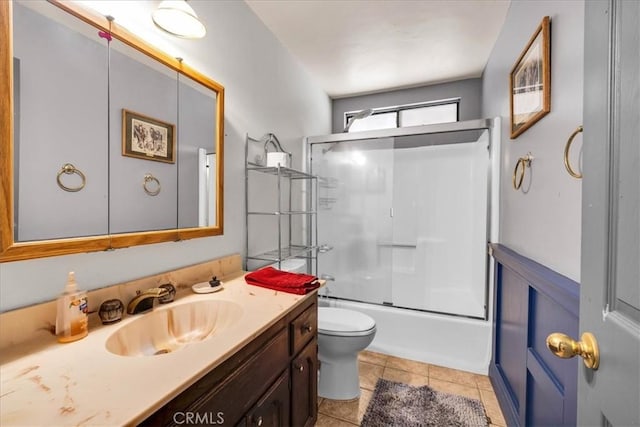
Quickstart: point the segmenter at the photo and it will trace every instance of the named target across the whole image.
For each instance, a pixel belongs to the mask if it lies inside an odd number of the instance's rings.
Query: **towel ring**
[[[521,188],[526,172],[526,168],[531,166],[531,162],[534,158],[530,153],[526,153],[528,154],[524,156],[519,158],[514,169],[512,180],[513,186],[515,190],[519,190]],[[520,174],[518,174],[521,165],[522,166]]]
[[[85,187],[86,183],[86,178],[84,174],[78,169],[70,163],[67,163],[62,166],[56,177],[58,186],[65,191],[70,192],[77,192],[81,190]],[[70,175],[75,174],[81,177],[82,182],[79,186],[75,187],[69,187],[63,184],[61,180],[62,174]]]
[[[158,179],[148,172],[144,177],[143,182],[143,188],[145,192],[146,193],[151,196],[155,196],[159,194],[161,190],[161,185]],[[157,189],[153,190],[149,189],[149,187],[147,186],[149,182],[155,182],[157,186]]]
[[[576,129],[570,136],[565,146],[564,153],[564,164],[567,171],[569,175],[577,179],[582,179],[582,174],[574,171],[570,163],[569,158],[569,154],[571,145],[573,141],[577,134],[583,132],[583,126],[581,125],[576,128]]]

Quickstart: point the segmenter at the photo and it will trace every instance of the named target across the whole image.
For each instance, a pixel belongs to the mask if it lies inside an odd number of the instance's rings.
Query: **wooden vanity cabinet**
[[[139,425],[146,426],[217,425],[229,426],[294,427],[314,426],[317,417],[317,297],[312,296],[230,357],[146,419]]]

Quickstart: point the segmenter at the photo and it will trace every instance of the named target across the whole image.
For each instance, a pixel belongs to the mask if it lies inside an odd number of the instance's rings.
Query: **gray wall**
[[[581,207],[581,181],[568,176],[563,164],[563,150],[568,137],[578,125],[582,124],[583,70],[584,2],[579,0],[561,1],[528,1],[514,0],[511,4],[502,30],[487,64],[483,77],[482,117],[502,117],[502,159],[500,241],[512,249],[578,282],[580,278]],[[548,15],[551,19],[551,112],[514,140],[509,139],[509,72],[543,17]],[[518,158],[530,151],[535,158],[527,171],[532,177],[524,182],[526,192],[513,190],[511,182],[513,171]],[[580,135],[571,149],[577,154],[581,150],[582,139]]]
[[[420,87],[397,90],[353,97],[332,100],[332,133],[341,133],[344,127],[344,112],[357,111],[364,109],[393,106],[421,102],[433,101],[450,98],[460,97],[460,120],[468,120],[481,118],[481,104],[482,80],[478,78]]]
[[[94,289],[200,262],[232,253],[242,253],[244,246],[244,133],[260,136],[266,132],[275,132],[287,150],[292,151],[295,166],[302,164],[302,136],[307,135],[326,134],[330,132],[331,104],[327,95],[243,2],[219,1],[193,4],[198,14],[207,24],[208,33],[204,39],[195,41],[167,38],[185,58],[192,58],[196,61],[193,65],[225,86],[225,99],[224,235],[220,236],[136,247],[106,252],[89,253],[0,264],[0,310],[3,311],[54,299],[63,289],[68,271],[75,271],[79,286],[85,289]],[[151,12],[153,3],[146,5]]]

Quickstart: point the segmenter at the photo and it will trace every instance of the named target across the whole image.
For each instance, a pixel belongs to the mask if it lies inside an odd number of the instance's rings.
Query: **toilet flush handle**
[[[334,248],[333,247],[328,245],[329,244],[323,244],[319,246],[318,249],[320,253],[325,253],[330,251]]]

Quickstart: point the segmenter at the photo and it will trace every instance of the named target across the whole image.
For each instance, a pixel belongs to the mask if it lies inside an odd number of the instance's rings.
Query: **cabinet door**
[[[317,381],[318,377],[317,362],[317,340],[314,338],[292,362],[291,369],[291,384],[292,382],[291,405],[292,410],[291,415],[292,425],[297,427],[314,425],[317,415]]]
[[[290,425],[290,418],[289,413],[290,409],[289,380],[289,371],[287,368],[276,381],[260,399],[245,418],[245,425],[251,427],[286,427]]]

